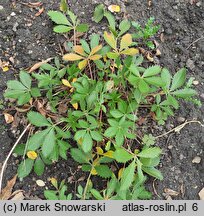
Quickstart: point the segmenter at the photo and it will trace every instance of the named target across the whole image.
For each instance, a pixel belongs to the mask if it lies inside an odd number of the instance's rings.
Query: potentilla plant
[[[151,193],[146,190],[144,184],[148,176],[161,180],[163,179],[162,173],[156,168],[160,162],[162,150],[153,134],[141,132],[138,126],[140,120],[141,110],[145,110],[148,116],[152,116],[152,121],[156,121],[160,124],[164,124],[168,117],[174,115],[175,110],[179,108],[180,100],[190,100],[196,102],[194,98],[196,92],[191,85],[191,80],[186,82],[186,69],[182,68],[172,75],[167,68],[151,64],[147,68],[143,63],[143,58],[136,46],[137,38],[145,36],[145,42],[158,31],[157,27],[150,32],[149,28],[153,25],[153,20],[147,22],[146,29],[147,33],[137,26],[135,22],[123,20],[117,25],[114,16],[101,5],[97,6],[94,15],[94,20],[98,22],[105,17],[108,21],[109,29],[101,36],[97,34],[90,35],[90,41],[79,37],[77,32],[88,32],[88,26],[80,23],[77,17],[68,8],[63,0],[61,6],[61,11],[49,11],[48,15],[54,23],[54,33],[67,33],[70,37],[74,35],[74,41],[68,44],[70,52],[64,55],[62,60],[56,57],[53,64],[44,64],[37,70],[30,74],[25,71],[20,72],[20,79],[8,81],[4,97],[16,99],[17,106],[23,106],[31,104],[27,116],[28,122],[33,126],[26,143],[17,145],[15,152],[23,158],[18,168],[18,176],[21,180],[33,171],[39,176],[43,174],[46,166],[61,159],[69,161],[71,156],[77,163],[81,164],[81,169],[89,174],[85,185],[79,185],[75,195],[80,199],[151,199]],[[71,194],[66,195],[66,188],[64,180],[59,187],[55,180],[55,190],[45,190],[46,199],[72,199]],[[105,179],[107,183],[101,191],[97,190],[92,181],[93,176]],[[130,31],[132,27],[139,31],[139,35]]]

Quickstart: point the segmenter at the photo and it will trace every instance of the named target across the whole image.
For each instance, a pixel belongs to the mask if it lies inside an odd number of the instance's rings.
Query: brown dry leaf
[[[41,115],[46,116],[47,111],[44,109],[44,107],[45,101],[43,100],[36,100],[34,103],[35,108],[36,106],[37,111],[39,111]]]
[[[146,57],[150,62],[154,62],[154,59],[150,53],[148,52],[146,56]]]
[[[164,192],[168,195],[166,196],[178,196],[179,194],[179,192],[173,190],[168,188],[164,188]]]
[[[44,7],[43,7],[40,9],[39,10],[35,15],[35,17],[37,17],[41,15],[44,11]]]
[[[30,73],[36,70],[42,66],[40,65],[42,65],[50,61],[52,58],[48,58],[47,60],[44,60],[35,64],[30,68],[28,72]]]
[[[38,7],[42,5],[44,3],[40,2],[35,2],[33,3],[29,2],[28,4],[34,7]]]
[[[16,174],[12,179],[8,181],[6,187],[3,189],[1,194],[0,195],[0,200],[7,200],[11,197],[13,186],[15,185],[17,176]]]
[[[160,56],[161,55],[161,51],[158,49],[156,49],[156,56]]]
[[[160,38],[161,42],[164,42],[165,40],[164,35],[165,34],[161,33]]]
[[[15,107],[16,110],[21,113],[28,112],[31,108],[31,106],[27,104],[26,103],[23,107],[19,108],[20,107]]]
[[[21,190],[16,190],[18,191],[13,192],[11,196],[12,197],[11,200],[15,201],[24,200],[25,197],[23,193],[25,191]]]
[[[20,122],[22,119],[19,115],[19,114],[17,111],[14,116],[14,121],[12,123],[12,129],[17,128],[19,126]]]
[[[4,117],[7,124],[9,124],[13,122],[14,121],[14,117],[10,114],[8,113],[4,113]]]
[[[204,200],[204,188],[202,188],[202,189],[199,193],[200,200]]]
[[[67,103],[63,103],[59,104],[58,108],[59,114],[64,114],[68,111],[68,107]]]

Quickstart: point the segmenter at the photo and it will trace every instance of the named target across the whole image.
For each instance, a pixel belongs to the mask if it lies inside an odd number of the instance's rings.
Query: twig
[[[8,155],[7,156],[6,160],[4,161],[0,175],[0,194],[2,191],[2,183],[4,171],[7,163],[11,155],[19,142],[23,136],[26,132],[27,130],[31,125],[32,124],[28,124],[27,126],[21,134],[14,145],[13,146]]]
[[[91,173],[90,171],[88,178],[87,177],[87,181],[86,184],[83,195],[83,200],[87,199],[86,198],[86,195],[88,187],[89,182],[92,174]]]
[[[93,76],[91,66],[89,60],[88,63],[90,74],[92,80],[93,80]]]
[[[194,44],[203,39],[204,39],[204,36],[201,37],[192,42],[187,48],[188,49]]]
[[[204,126],[200,121],[192,120],[193,121],[189,121],[182,124],[176,127],[165,133],[155,137],[155,139],[157,139],[169,134],[169,133],[176,132],[180,131],[180,130],[188,124],[193,123],[197,123],[201,125],[203,128]]]

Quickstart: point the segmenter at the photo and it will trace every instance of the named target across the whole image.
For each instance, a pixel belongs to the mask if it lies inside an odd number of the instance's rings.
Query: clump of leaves
[[[104,44],[98,34],[94,34],[90,37],[90,41],[81,40],[76,44],[72,44],[72,50],[63,56],[63,62],[55,58],[54,65],[48,64],[42,65],[37,73],[29,75],[25,71],[20,73],[20,81],[9,81],[5,97],[17,99],[18,105],[25,105],[34,97],[38,104],[40,99],[44,98],[47,109],[43,110],[33,104],[33,109],[27,113],[27,119],[35,128],[32,132],[26,144],[19,145],[15,150],[16,154],[22,155],[24,159],[18,167],[18,177],[23,178],[31,172],[33,168],[37,175],[42,175],[45,165],[52,164],[60,159],[69,160],[67,152],[69,151],[71,156],[76,162],[81,164],[82,171],[89,173],[85,187],[79,185],[76,196],[80,199],[150,199],[152,195],[145,189],[144,184],[148,175],[160,180],[164,179],[161,172],[156,168],[160,162],[161,148],[157,147],[157,139],[151,134],[141,132],[138,126],[140,122],[141,108],[146,110],[152,117],[151,121],[156,121],[160,124],[164,124],[168,117],[174,115],[174,111],[179,108],[179,99],[194,101],[195,91],[190,84],[192,78],[186,83],[186,68],[180,69],[172,76],[168,69],[157,65],[143,66],[143,58],[132,39],[134,35],[128,32],[131,26],[131,21],[123,20],[117,27],[114,17],[101,6],[97,6],[95,14],[103,10],[103,16],[108,19],[110,32],[105,31],[103,35]],[[50,199],[72,199],[65,195],[66,188],[64,182],[59,187],[55,184],[56,191],[45,191],[45,198]],[[60,12],[48,12],[54,22],[69,26],[66,16]],[[107,187],[102,190],[96,190],[91,180],[93,175],[107,180]],[[62,0],[61,7],[64,13],[68,11]],[[151,30],[146,39],[152,35]],[[71,137],[73,145],[69,145]],[[112,168],[114,164],[118,164],[116,168]]]

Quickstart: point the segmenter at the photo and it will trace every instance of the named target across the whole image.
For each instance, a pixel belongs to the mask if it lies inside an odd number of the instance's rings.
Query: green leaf
[[[163,180],[163,176],[159,170],[158,170],[153,167],[148,167],[142,166],[142,169],[143,171],[151,176],[152,176],[160,180]]]
[[[113,34],[111,33],[109,33],[105,31],[104,34],[104,38],[107,43],[115,50],[117,49],[117,42]]]
[[[142,79],[140,79],[139,84],[139,89],[141,92],[142,93],[148,93],[150,88],[148,84]]]
[[[116,142],[116,145],[119,147],[123,145],[124,143],[124,136],[121,130],[117,131],[115,138]]]
[[[48,133],[50,130],[50,128],[47,129],[36,133],[32,136],[31,137],[28,142],[28,150],[32,150],[34,151],[41,147],[43,142],[43,141],[45,137]]]
[[[121,163],[125,163],[132,159],[133,159],[133,155],[132,155],[125,150],[121,148],[118,148],[113,154],[114,159],[118,162]]]
[[[185,82],[186,78],[186,70],[187,69],[183,68],[181,69],[175,74],[173,78],[172,83],[170,90],[173,91],[178,88],[182,86]]]
[[[54,148],[56,142],[55,141],[55,133],[53,128],[52,128],[45,137],[42,145],[42,153],[46,159],[50,154],[51,154]]]
[[[30,93],[29,92],[25,92],[25,93],[19,96],[18,99],[17,104],[20,105],[26,104],[26,103],[30,101],[31,97]]]
[[[24,144],[18,144],[15,148],[13,152],[18,155],[23,156],[24,154],[26,145]]]
[[[145,166],[149,166],[147,167],[151,166],[154,167],[159,165],[160,159],[159,157],[154,157],[156,158],[140,158],[141,163]]]
[[[120,110],[111,110],[110,113],[114,118],[121,118],[124,114],[119,111]]]
[[[20,71],[20,75],[18,76],[20,76],[20,80],[24,86],[26,86],[29,90],[31,87],[31,79],[30,75],[26,72],[24,71]]]
[[[43,174],[45,166],[42,160],[40,159],[42,158],[38,158],[35,160],[34,169],[35,173],[39,176],[41,176]]]
[[[143,75],[143,77],[148,77],[156,75],[160,73],[161,71],[161,67],[157,65],[155,66],[153,66],[146,69]]]
[[[97,175],[98,175],[103,178],[108,178],[112,176],[112,172],[107,165],[101,165],[93,167],[96,169],[97,173]]]
[[[50,190],[45,190],[44,193],[45,198],[48,200],[58,200],[58,198],[56,194],[58,192]]]
[[[77,17],[72,11],[68,10],[67,9],[67,14],[68,14],[73,24],[76,25]]]
[[[28,89],[20,82],[16,80],[11,80],[7,82],[7,87],[10,89],[16,90],[20,90],[24,91]]]
[[[104,134],[104,136],[108,137],[112,137],[116,135],[117,131],[117,128],[113,127],[108,127],[110,128],[107,128]]]
[[[15,99],[20,98],[18,97],[26,92],[22,90],[6,90],[5,94],[4,92],[4,97],[7,98],[13,98]]]
[[[72,26],[70,22],[68,20],[66,16],[62,13],[58,11],[50,11],[49,10],[48,15],[51,19],[51,20],[57,24],[68,25],[68,26]]]
[[[99,45],[100,36],[97,34],[92,34],[91,37],[91,43],[90,41],[91,49],[92,49]]]
[[[161,87],[159,86],[164,86],[164,84],[163,80],[159,77],[155,77],[157,76],[153,77],[150,77],[144,78],[145,81],[150,84],[156,86]]]
[[[171,83],[171,79],[172,77],[169,71],[165,68],[163,68],[161,74],[161,78],[165,84],[164,87],[167,87],[165,88],[169,89]]]
[[[32,96],[32,97],[37,98],[35,97],[40,97],[41,96],[40,89],[36,88],[31,88],[31,92],[30,92]]]
[[[104,140],[103,139],[103,136],[99,133],[101,132],[95,131],[90,131],[91,136],[93,140],[100,141]]]
[[[54,32],[59,33],[66,33],[73,29],[72,27],[63,25],[58,25],[54,27],[53,30]]]
[[[149,147],[151,148],[144,149],[138,154],[137,155],[138,157],[147,158],[154,158],[159,156],[162,152],[162,150],[158,147]]]
[[[142,169],[142,165],[144,165],[140,162],[141,161],[137,159],[137,171],[139,182],[137,184],[143,183],[145,180],[144,173],[143,175]]]
[[[67,139],[69,139],[71,135],[69,131],[65,130],[67,131],[64,131],[60,128],[56,126],[55,129],[60,138]]]
[[[132,161],[130,165],[126,168],[125,169],[122,174],[121,179],[120,183],[121,182],[120,190],[126,190],[130,187],[132,182],[133,182],[135,169],[135,161]]]
[[[182,98],[186,98],[191,97],[196,95],[197,93],[194,89],[187,88],[183,89],[177,90],[172,93],[172,95]]]
[[[90,152],[92,148],[93,144],[93,141],[89,133],[86,133],[83,138],[82,144],[82,148],[85,153]]]
[[[117,59],[119,56],[119,54],[114,52],[108,52],[107,55],[108,58],[113,59]]]
[[[100,192],[94,189],[91,189],[90,191],[91,193],[94,197],[95,198],[98,200],[103,200],[105,199],[101,196]]]
[[[104,11],[105,9],[103,4],[99,4],[95,9],[93,19],[96,23],[98,23],[102,20],[104,15]]]
[[[37,112],[31,111],[27,114],[28,119],[30,122],[32,124],[38,127],[48,126],[52,126],[51,125],[44,116]]]
[[[175,109],[178,109],[179,108],[179,104],[177,100],[175,99],[177,98],[172,97],[174,96],[168,95],[167,98],[167,100],[171,106],[172,105]]]
[[[111,30],[114,31],[116,30],[116,24],[114,16],[109,12],[107,10],[104,14],[104,15],[107,19],[109,23],[109,25]]]
[[[121,36],[125,33],[130,29],[131,25],[130,21],[126,19],[127,20],[123,20],[120,24],[119,26],[120,32],[118,36]]]
[[[28,157],[27,159],[22,161],[19,166],[17,171],[18,175],[19,178],[23,178],[29,175],[32,170],[34,162],[34,160],[29,159]]]
[[[84,153],[84,152],[77,148],[72,148],[70,153],[72,157],[76,162],[81,163],[88,163],[90,159],[87,154]]]
[[[79,24],[76,28],[76,30],[79,32],[83,32],[81,33],[86,32],[87,32],[89,28],[88,24]]]
[[[89,45],[85,40],[81,39],[80,42],[85,52],[89,54],[91,51]]]

